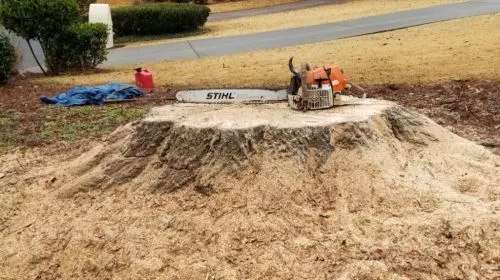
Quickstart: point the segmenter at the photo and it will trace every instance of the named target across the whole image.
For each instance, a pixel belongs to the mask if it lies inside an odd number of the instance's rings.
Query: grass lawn
[[[241,0],[239,1],[233,1],[222,3],[210,4],[208,7],[211,9],[212,13],[227,12],[251,9],[277,5],[283,4],[300,1],[301,0]]]
[[[308,61],[312,64],[337,63],[353,81],[366,85],[393,83],[417,83],[446,80],[458,77],[485,79],[498,79],[500,75],[500,34],[497,30],[500,25],[500,13],[432,24],[395,31],[332,41],[226,56],[150,63],[146,65],[155,75],[156,83],[174,88],[197,87],[260,87],[283,88],[289,81],[289,73],[287,63],[289,57],[295,56],[297,65],[302,61]],[[107,69],[100,73],[85,75],[71,75],[55,77],[45,77],[35,80],[38,83],[53,83],[78,85],[106,83],[112,81],[131,82],[132,76],[130,69],[134,66],[124,66],[117,68]]]
[[[136,35],[123,36],[114,38],[115,47],[122,46],[130,45],[132,43],[139,42],[143,43],[149,41],[156,41],[173,39],[186,38],[203,34],[210,32],[206,29],[199,29],[199,30],[188,32],[179,33],[163,35],[144,35],[140,36]]]
[[[214,22],[207,22],[202,33],[192,36],[182,36],[182,38],[171,38],[152,41],[131,43],[127,45],[128,47],[159,44],[184,40],[189,40],[218,37],[262,32],[304,26],[308,26],[376,15],[399,11],[415,9],[441,4],[455,2],[460,2],[457,0],[386,0],[382,1],[364,0],[355,0],[340,4],[335,4],[300,10],[258,16],[241,18],[230,20]]]

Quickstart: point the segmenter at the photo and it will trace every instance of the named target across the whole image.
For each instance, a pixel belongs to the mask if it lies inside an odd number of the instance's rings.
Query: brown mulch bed
[[[19,146],[34,146],[45,145],[64,138],[58,138],[58,133],[45,138],[46,122],[59,123],[86,122],[100,124],[93,129],[106,128],[104,132],[86,133],[77,134],[70,140],[77,140],[82,137],[101,137],[103,133],[113,129],[135,118],[138,114],[127,116],[127,109],[137,109],[145,111],[151,107],[175,102],[174,91],[166,87],[157,89],[156,91],[134,101],[98,106],[92,106],[91,112],[84,111],[71,108],[58,108],[39,103],[39,96],[44,95],[51,96],[71,88],[71,86],[49,85],[36,85],[25,82],[21,82],[0,88],[0,135],[6,135],[14,130],[18,135],[7,140],[0,139],[3,144]],[[483,145],[500,155],[500,81],[471,81],[467,80],[432,84],[415,85],[405,84],[398,84],[375,86],[366,88],[369,97],[395,101],[406,107],[413,108],[427,115],[434,120],[459,135]],[[98,123],[101,119],[117,112],[124,115],[114,118],[105,125]]]
[[[413,85],[407,84],[378,86],[367,89],[368,97],[395,101],[406,107],[413,108],[425,114],[438,123],[460,136],[476,142],[488,148],[497,154],[500,154],[500,81],[479,81],[461,80],[442,83],[423,85]]]

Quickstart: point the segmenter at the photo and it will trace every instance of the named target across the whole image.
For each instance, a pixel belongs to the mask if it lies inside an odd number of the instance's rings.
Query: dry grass
[[[248,0],[246,1],[233,1],[224,3],[210,4],[209,6],[212,12],[212,13],[225,12],[257,8],[287,3],[299,1],[297,0]],[[98,0],[97,3],[106,3],[111,5],[112,7],[129,6],[133,4],[133,0]]]
[[[258,8],[276,5],[294,2],[296,2],[299,0],[252,0],[248,1],[238,1],[223,3],[211,4],[209,6],[212,12],[213,13],[226,12],[249,9]]]
[[[352,80],[364,84],[372,84],[439,81],[457,77],[500,79],[500,33],[496,32],[500,23],[500,14],[496,14],[456,20],[378,34],[312,44],[227,56],[151,63],[147,65],[154,73],[158,85],[167,85],[177,87],[283,87],[288,84],[289,75],[286,62],[290,56],[296,56],[296,62],[305,61],[320,65],[333,62],[341,65]],[[42,78],[39,82],[73,84],[77,85],[106,83],[110,81],[133,82],[132,66],[124,66],[99,74]]]
[[[445,3],[458,2],[458,0],[389,0],[379,1],[375,4],[373,0],[356,0],[341,4],[335,4],[294,11],[250,17],[241,18],[237,19],[217,22],[208,22],[205,26],[205,33],[187,37],[144,42],[137,42],[127,45],[130,47],[159,44],[178,41],[218,37],[263,32],[268,31],[327,23],[399,11],[421,8]]]
[[[97,0],[97,3],[103,3],[108,4],[112,7],[129,6],[133,4],[133,1],[131,0]]]

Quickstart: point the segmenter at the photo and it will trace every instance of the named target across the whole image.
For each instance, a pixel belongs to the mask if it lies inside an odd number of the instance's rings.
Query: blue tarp
[[[53,104],[60,106],[92,105],[90,104],[101,105],[106,101],[109,100],[121,100],[132,99],[139,96],[144,96],[144,92],[136,86],[125,84],[111,83],[106,85],[90,87],[77,87],[53,97],[50,98],[45,96],[40,96],[40,101],[44,103]]]

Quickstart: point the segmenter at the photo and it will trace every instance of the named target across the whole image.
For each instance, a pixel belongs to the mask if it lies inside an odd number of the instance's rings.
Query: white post
[[[114,46],[113,37],[113,26],[110,6],[107,4],[90,4],[89,11],[89,23],[103,23],[107,25],[108,29],[108,38],[106,48],[111,48]]]

